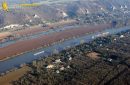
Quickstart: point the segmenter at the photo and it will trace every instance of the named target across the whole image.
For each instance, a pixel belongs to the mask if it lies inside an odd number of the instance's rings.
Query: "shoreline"
[[[53,43],[48,46],[43,46],[32,50],[28,51],[15,55],[14,55],[11,57],[7,57],[3,59],[0,59],[0,63],[1,62],[14,58],[15,58],[20,55],[25,54],[29,52],[34,52],[32,51],[38,50],[44,48],[46,48],[59,43],[63,43],[65,41],[73,39],[74,37],[79,38],[83,36],[86,36],[93,33],[94,32],[89,32],[91,33],[87,33],[81,36],[77,36],[79,37],[75,36],[71,37],[67,39],[62,40],[64,41],[60,40],[56,42],[53,42],[56,44],[53,44]]]
[[[113,34],[116,34],[124,31],[130,30],[129,28],[127,28],[129,26],[125,27],[127,29],[123,30],[124,28],[120,28],[119,31],[115,32],[116,31],[116,29],[113,30],[114,31],[113,33],[106,36],[106,37]],[[6,73],[7,71],[13,70],[14,67],[10,68],[10,70],[6,70],[2,72],[1,70],[1,73]],[[51,44],[53,46],[54,44],[57,44],[62,41],[61,41],[54,43]],[[41,50],[43,47],[41,47],[36,50],[42,51]],[[75,38],[79,38],[79,36],[73,37],[71,39],[73,38],[74,40]],[[107,32],[109,29],[104,31],[101,31],[102,34],[103,32]],[[20,65],[25,64],[24,62],[23,63],[20,63]],[[15,56],[15,57],[12,57],[12,58],[19,58]],[[40,60],[38,58],[33,60]],[[94,33],[94,37],[96,33]],[[48,47],[48,45],[46,47],[43,48],[45,48]],[[34,52],[37,52],[35,51],[36,49],[34,50]],[[26,64],[29,64],[29,62],[27,63]],[[63,49],[63,50],[66,50],[66,49]],[[85,35],[87,35],[86,33]],[[31,51],[28,51],[31,52]],[[90,35],[92,35],[90,34]],[[115,31],[114,30],[115,30]],[[89,34],[88,34],[89,35]],[[93,40],[93,39],[92,40]],[[91,41],[90,41],[91,42]],[[13,59],[12,59],[13,60]],[[6,61],[5,62],[6,62]],[[31,61],[30,61],[31,62]],[[2,63],[2,62],[1,62]]]
[[[26,54],[27,53],[32,52],[36,50],[40,50],[40,49],[49,47],[56,44],[61,43],[63,43],[65,41],[73,39],[74,37],[79,38],[83,36],[85,36],[93,33],[95,32],[89,32],[91,33],[86,33],[83,35],[74,36],[67,39],[62,40],[64,41],[60,40],[56,42],[54,42],[50,44],[43,46],[39,47],[35,49],[30,50],[19,54],[14,55],[10,57],[7,57],[3,59],[0,59],[0,63],[1,62],[14,58],[15,58],[20,55]],[[112,28],[107,28],[101,31],[99,32],[101,32],[107,29],[114,29]],[[127,27],[129,26],[124,26]],[[114,28],[117,29],[119,28]],[[120,26],[120,28],[121,28],[121,27]],[[55,43],[55,44],[54,44],[54,43]]]
[[[80,36],[78,37],[83,36],[86,34],[95,32],[102,31],[106,29],[108,29],[108,25],[104,26],[106,25],[97,25],[102,27],[98,30],[95,30],[95,27],[85,28],[87,27],[80,29],[81,31],[81,33],[77,33],[76,35],[76,33],[73,35],[66,35],[68,36],[64,35],[67,33],[71,34],[70,33],[69,30],[61,32],[57,33],[55,33],[55,39],[57,35],[62,35],[60,34],[64,33],[63,37],[59,37],[59,39],[55,40],[50,40],[49,37],[53,36],[53,34],[46,36],[49,38],[45,38],[43,35],[43,39],[44,38],[47,40],[49,40],[45,42],[39,43],[39,42],[42,42],[38,40],[41,38],[38,39],[38,37],[36,40],[32,40],[32,41],[37,41],[37,42],[35,42],[39,44],[36,44],[36,46],[32,47],[31,48],[32,44],[28,50],[27,48],[27,50],[24,48],[29,45],[26,45],[32,42],[31,41],[31,40],[27,41],[23,42],[20,42],[21,45],[22,43],[23,48],[21,48],[20,47],[21,51],[19,51],[16,50],[17,52],[9,54],[10,55],[12,55],[12,57],[7,56],[7,57],[0,60],[0,61],[4,61],[9,59],[12,58],[13,58],[19,55],[29,52],[33,51],[37,49],[46,47],[47,45],[53,45],[55,43],[59,42],[64,38],[66,40],[74,38],[72,37]],[[72,29],[74,30],[70,30],[70,31],[74,32],[73,31],[77,32],[80,30],[78,29]],[[9,48],[11,49],[9,50],[14,49],[13,46]],[[19,45],[15,45],[17,46],[13,45],[16,47],[20,46]],[[25,50],[27,51],[24,52],[23,50],[23,53],[22,50],[22,49]],[[82,30],[86,29],[85,32]],[[90,28],[94,28],[92,29],[90,31]],[[48,42],[48,44],[46,43]],[[18,44],[17,42],[16,44]],[[25,44],[26,46],[24,46]],[[4,52],[6,52],[5,50]],[[20,52],[22,52],[21,54]],[[42,39],[42,36],[41,37]],[[1,51],[2,53],[2,50]],[[17,55],[14,55],[15,54]]]

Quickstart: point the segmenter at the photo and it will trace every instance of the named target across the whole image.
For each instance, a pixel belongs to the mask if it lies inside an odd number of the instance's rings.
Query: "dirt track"
[[[0,48],[0,60],[2,60],[8,57],[12,57],[11,56],[19,54],[24,52],[29,51],[33,49],[35,49],[46,45],[51,44],[60,40],[64,38],[65,39],[75,36],[80,35],[84,35],[86,33],[91,32],[100,31],[107,28],[107,27],[111,27],[110,26],[109,24],[102,24],[104,25],[90,26],[84,27],[77,29],[71,29],[56,33],[52,33],[54,34],[39,36],[41,37],[30,40],[22,41],[16,43],[3,48]]]

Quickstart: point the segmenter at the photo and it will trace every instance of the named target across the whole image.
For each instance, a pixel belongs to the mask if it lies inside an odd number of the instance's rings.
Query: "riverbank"
[[[92,32],[98,32],[110,27],[110,25],[108,24],[100,24],[102,25],[98,25],[93,27],[94,26],[85,27],[77,29],[72,29],[66,30],[62,32],[61,30],[61,32],[53,33],[49,35],[44,35],[38,38],[33,39],[29,40],[21,41],[11,45],[1,48],[0,49],[0,53],[1,55],[0,60],[4,60],[5,58],[17,55],[25,52],[30,51],[34,49],[36,49],[40,47],[45,47],[43,46],[49,45],[55,42],[57,42],[63,39],[67,39],[75,36],[81,36],[87,33]]]
[[[20,65],[25,63],[28,64],[35,60],[38,60],[46,56],[49,56],[56,52],[61,52],[61,51],[66,49],[67,48],[74,47],[82,43],[87,42],[85,43],[92,41],[94,36],[95,38],[98,34],[99,35],[103,34],[104,36],[104,33],[108,33],[109,31],[109,35],[114,34],[116,34],[130,29],[129,27],[130,26],[116,29],[115,28],[111,29],[107,29],[101,32],[89,34],[83,35],[85,36],[71,38],[70,40],[65,40],[64,42],[60,43],[52,43],[54,44],[50,46],[45,48],[41,48],[34,51],[29,52],[18,56],[16,57],[14,57],[5,61],[1,61],[0,64],[0,73],[5,73],[5,72],[10,70],[16,67],[19,67]],[[43,51],[45,52],[39,55],[35,56],[33,55],[36,53],[42,52]]]

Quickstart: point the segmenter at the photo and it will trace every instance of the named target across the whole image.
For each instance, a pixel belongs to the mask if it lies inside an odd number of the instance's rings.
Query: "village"
[[[102,85],[107,84],[119,84],[123,85],[130,84],[129,80],[130,78],[129,76],[130,68],[129,44],[130,34],[130,30],[127,30],[127,31],[105,37],[100,37],[89,43],[84,43],[75,47],[71,48],[69,48],[61,52],[60,53],[55,51],[53,55],[46,58],[41,59],[43,60],[32,61],[34,62],[28,66],[30,66],[32,70],[28,72],[29,73],[18,80],[19,81],[14,82],[14,85],[27,84],[39,84],[39,82],[46,84],[57,84],[64,81],[63,85],[70,84],[77,84],[75,85],[84,84],[98,84]],[[122,80],[123,78],[125,81],[124,83]],[[36,82],[38,79],[38,83]],[[119,81],[121,82],[116,82]]]
[[[130,45],[129,47],[130,41],[130,4],[129,6],[130,1],[128,0],[121,1],[121,0],[86,0],[88,1],[82,0],[62,1],[57,0],[57,1],[46,0],[47,4],[43,3],[43,4],[35,7],[21,8],[12,8],[6,11],[0,10],[0,84],[5,85],[129,85],[130,83]],[[25,6],[31,6],[31,4],[22,4]]]

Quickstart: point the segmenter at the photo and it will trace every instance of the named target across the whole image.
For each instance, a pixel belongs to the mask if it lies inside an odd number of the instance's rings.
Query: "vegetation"
[[[55,54],[49,57],[47,57],[37,61],[35,61],[29,66],[33,69],[17,81],[13,82],[14,85],[105,85],[129,85],[130,83],[130,55],[130,48],[128,44],[129,44],[130,38],[130,34],[129,33],[130,31],[125,31],[127,32],[118,33],[118,34],[106,37],[102,37],[98,38],[93,41],[89,43],[82,44],[78,46],[68,49],[63,51],[58,54]],[[89,56],[88,54],[91,53],[98,53],[97,57],[101,57],[96,59],[90,58],[94,55]],[[124,37],[120,37],[123,35],[124,35]]]

